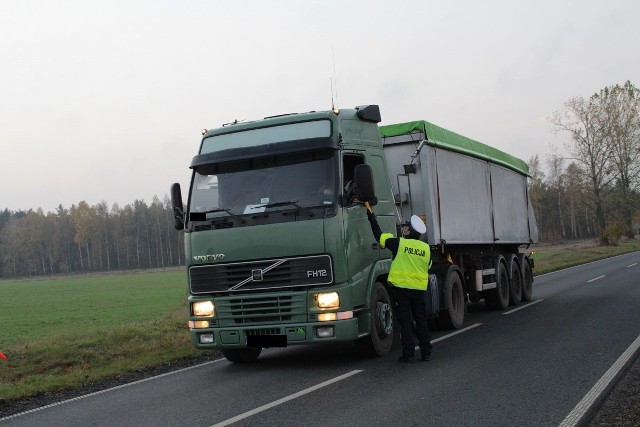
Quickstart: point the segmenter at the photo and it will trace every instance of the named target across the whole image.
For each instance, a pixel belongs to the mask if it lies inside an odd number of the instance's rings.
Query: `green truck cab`
[[[395,209],[387,172],[377,124],[381,119],[377,105],[349,110],[336,110],[274,117],[252,122],[235,124],[204,132],[199,154],[191,162],[193,173],[187,206],[184,212],[179,186],[174,184],[171,192],[176,213],[176,228],[184,229],[190,317],[189,325],[194,345],[200,349],[221,349],[228,360],[245,363],[257,358],[262,348],[354,340],[363,354],[382,355],[389,351],[393,337],[393,312],[385,278],[389,270],[390,254],[375,243],[364,207],[348,194],[357,164],[372,164],[378,200],[376,210],[381,226],[388,231],[395,231]]]

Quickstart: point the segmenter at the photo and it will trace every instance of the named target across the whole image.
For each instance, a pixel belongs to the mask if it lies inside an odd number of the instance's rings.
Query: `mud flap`
[[[435,274],[429,274],[429,282],[427,291],[425,294],[427,305],[428,315],[429,317],[437,315],[440,309],[440,298],[437,278]]]

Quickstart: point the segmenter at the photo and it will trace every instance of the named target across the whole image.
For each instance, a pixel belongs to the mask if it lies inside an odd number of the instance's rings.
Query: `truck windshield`
[[[237,160],[200,166],[195,169],[190,198],[190,213],[199,213],[198,218],[206,220],[224,218],[230,220],[258,215],[264,217],[276,212],[287,210],[294,211],[298,220],[319,218],[308,213],[313,212],[322,217],[322,211],[335,205],[336,201],[336,181],[335,150],[317,150],[312,152],[296,153],[259,158]]]

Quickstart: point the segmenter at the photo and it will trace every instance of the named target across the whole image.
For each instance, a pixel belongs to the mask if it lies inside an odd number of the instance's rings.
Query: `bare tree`
[[[606,87],[592,97],[600,107],[600,125],[604,132],[604,136],[607,141],[607,146],[611,151],[611,163],[617,182],[617,186],[620,191],[620,220],[624,225],[626,233],[629,237],[633,237],[632,220],[634,212],[632,193],[633,187],[637,185],[640,177],[640,91],[629,80],[622,86],[618,85]]]
[[[583,219],[581,213],[588,209],[585,203],[587,188],[585,184],[585,176],[584,172],[577,163],[571,162],[567,167],[564,172],[566,192],[566,196],[568,200],[569,208],[569,214],[572,237],[576,239],[585,237],[590,235],[590,225],[587,218]]]
[[[614,175],[610,165],[611,153],[609,145],[610,139],[606,138],[606,130],[602,126],[602,112],[599,100],[595,94],[587,100],[581,97],[572,98],[564,104],[564,110],[554,112],[550,120],[555,130],[569,133],[572,141],[566,144],[566,148],[581,167],[586,173],[589,181],[590,193],[590,198],[594,208],[601,244],[609,244],[608,240],[604,233],[606,224],[603,196],[604,189],[612,182]]]

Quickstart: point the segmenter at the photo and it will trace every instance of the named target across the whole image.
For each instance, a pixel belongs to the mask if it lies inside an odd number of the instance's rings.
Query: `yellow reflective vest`
[[[412,289],[423,290],[427,290],[429,277],[428,271],[431,264],[430,255],[430,248],[428,244],[422,241],[413,239],[399,238],[398,250],[391,264],[388,281],[397,287]],[[385,248],[385,242],[388,238],[393,237],[390,233],[381,234],[380,241],[381,246]]]

